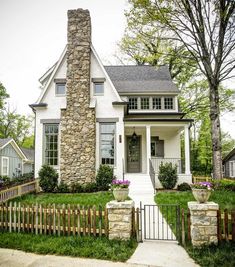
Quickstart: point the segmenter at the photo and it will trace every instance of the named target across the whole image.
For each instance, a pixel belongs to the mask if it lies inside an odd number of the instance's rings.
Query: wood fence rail
[[[23,195],[28,193],[37,191],[39,187],[38,182],[39,184],[39,180],[37,179],[33,180],[35,181],[28,182],[24,184],[19,185],[11,187],[12,188],[5,189],[1,191],[0,192],[0,203],[3,202],[5,202],[9,200]]]
[[[211,182],[212,180],[212,178],[207,176],[193,176],[193,183],[197,183],[207,181],[207,182]]]
[[[91,235],[108,236],[108,218],[107,209],[103,210],[100,205],[97,210],[96,206],[87,208],[76,205],[62,205],[56,206],[55,204],[49,205],[26,205],[14,202],[14,205],[12,202],[8,203],[4,203],[0,205],[0,228],[2,231],[17,232],[28,232],[37,234],[62,235]]]
[[[235,242],[235,210],[231,211],[228,211],[226,208],[222,213],[221,210],[218,210],[217,215],[218,222],[217,227],[217,231],[218,241],[224,240],[228,241],[230,240],[234,242]]]

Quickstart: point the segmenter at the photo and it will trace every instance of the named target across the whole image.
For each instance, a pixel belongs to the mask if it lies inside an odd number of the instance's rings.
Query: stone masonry
[[[116,239],[127,240],[131,238],[132,224],[132,210],[134,206],[134,202],[132,200],[128,200],[123,202],[111,201],[106,204],[106,208],[108,209],[109,232],[109,239]]]
[[[188,202],[188,207],[190,211],[191,225],[191,237],[193,246],[197,246],[208,245],[212,243],[216,244],[218,243],[217,232],[217,211],[219,208],[218,204],[217,204],[213,202],[202,203],[194,202]]]
[[[68,10],[68,31],[67,60],[66,95],[67,105],[66,109],[61,111],[61,121],[60,162],[60,176],[62,181],[69,185],[74,182],[85,183],[94,181],[95,177],[95,110],[89,107],[90,101],[90,67],[91,23],[89,12],[88,10],[78,9],[76,10]]]

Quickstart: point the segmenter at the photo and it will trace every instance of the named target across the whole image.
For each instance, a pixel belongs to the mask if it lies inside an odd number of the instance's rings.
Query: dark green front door
[[[127,172],[132,173],[136,173],[141,172],[141,162],[140,143],[140,137],[138,136],[137,135],[136,140],[132,140],[132,137],[127,137]]]

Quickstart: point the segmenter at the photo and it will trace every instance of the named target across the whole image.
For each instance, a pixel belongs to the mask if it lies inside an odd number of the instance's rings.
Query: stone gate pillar
[[[219,208],[218,204],[213,202],[202,203],[194,202],[188,202],[188,207],[190,211],[191,231],[192,246],[197,246],[208,245],[212,243],[217,244],[218,244],[217,231],[217,212]]]
[[[127,240],[131,238],[132,228],[132,210],[134,206],[134,201],[130,200],[122,202],[112,201],[111,201],[106,204],[106,207],[108,211],[109,231],[109,239],[116,239]]]

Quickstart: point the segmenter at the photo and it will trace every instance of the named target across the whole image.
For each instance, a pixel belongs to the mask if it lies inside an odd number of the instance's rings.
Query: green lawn
[[[191,192],[191,191],[180,192],[178,191],[164,192],[158,191],[155,197],[155,202],[159,204],[180,204],[181,208],[187,209],[187,202],[191,201],[195,201],[195,200]],[[213,191],[211,194],[209,201],[213,201],[219,204],[220,209],[222,209],[222,210],[226,208],[229,210],[235,209],[235,192],[225,191]]]
[[[10,201],[12,201],[21,202],[22,204],[29,205],[37,203],[40,204],[61,204],[68,204],[75,205],[79,204],[81,206],[92,206],[96,205],[96,206],[100,205],[104,208],[107,202],[108,202],[114,199],[113,196],[112,192],[96,192],[94,193],[77,193],[71,194],[63,193],[48,193],[32,194],[28,194],[21,197],[16,198]]]
[[[85,236],[81,237],[67,237],[47,236],[31,234],[21,233],[0,233],[0,247],[13,249],[22,250],[26,252],[31,252],[39,254],[48,254],[63,255],[77,257],[93,258],[106,260],[119,261],[125,261],[130,258],[130,257],[136,249],[137,243],[135,240],[125,241],[113,240],[109,240],[105,237],[99,238]]]
[[[212,267],[219,266],[230,267],[235,266],[235,247],[234,243],[230,242],[228,243],[224,242],[216,246],[206,246],[200,249],[196,249],[191,246],[187,241],[186,243],[186,249],[191,257],[199,264],[203,267]],[[190,191],[182,192],[173,191],[171,192],[157,192],[155,198],[155,202],[159,204],[180,204],[180,207],[187,211],[187,202],[191,201],[195,201],[194,197]],[[229,210],[235,210],[235,193],[227,191],[213,191],[210,197],[209,201],[213,201],[219,204],[219,205],[222,210],[226,208]],[[173,216],[168,216],[168,221],[170,222],[175,220],[175,216],[171,215]],[[163,209],[163,216],[164,214],[166,219],[165,211]],[[187,230],[187,220],[185,221],[186,225],[186,232]],[[186,233],[186,241],[187,239],[187,231]]]

